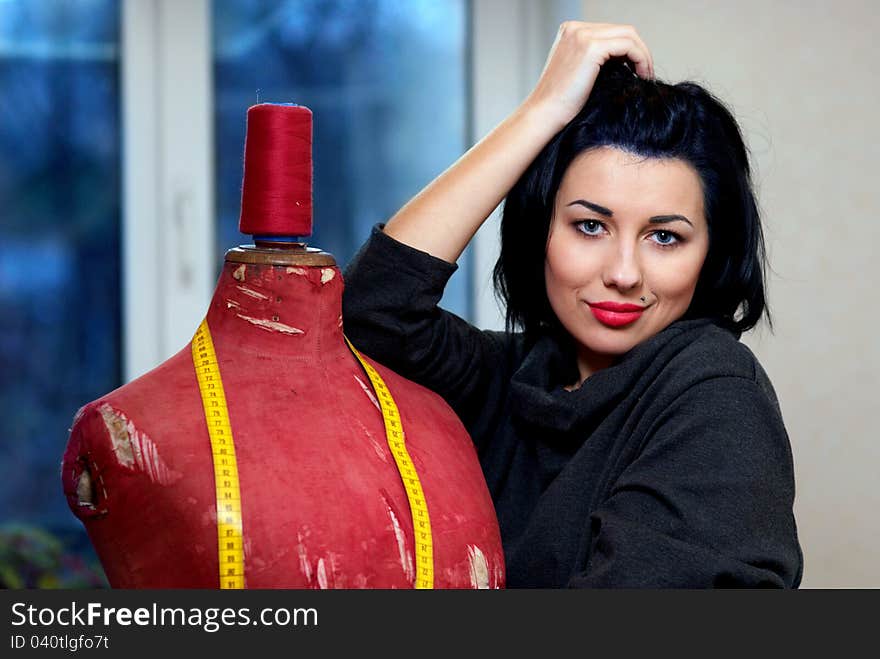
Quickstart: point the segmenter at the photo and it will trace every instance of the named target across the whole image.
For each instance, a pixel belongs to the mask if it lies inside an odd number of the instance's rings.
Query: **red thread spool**
[[[312,235],[312,112],[304,106],[265,103],[252,106],[247,110],[244,169],[240,221],[239,226],[241,233],[258,236],[303,237]]]

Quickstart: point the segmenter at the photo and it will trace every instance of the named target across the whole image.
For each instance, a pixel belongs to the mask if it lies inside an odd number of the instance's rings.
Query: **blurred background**
[[[873,2],[741,1],[737,3],[542,0],[0,0],[0,465],[0,585],[7,587],[106,587],[106,582],[81,525],[66,507],[58,469],[76,409],[155,367],[188,343],[207,307],[226,250],[251,239],[238,233],[246,110],[257,102],[306,104],[314,113],[314,234],[310,243],[332,253],[343,268],[368,234],[508,114],[527,94],[539,74],[560,22],[569,19],[634,24],[652,51],[658,77],[671,82],[694,79],[724,100],[739,119],[751,151],[773,271],[768,285],[776,332],[760,329],[745,337],[776,385],[794,451],[798,490],[795,510],[805,555],[804,588],[880,587],[880,493],[875,485],[880,449],[872,417],[880,387],[875,283],[880,275],[874,248],[880,239],[876,193],[880,92],[876,76],[878,16]],[[489,281],[497,250],[497,211],[465,253],[441,304],[484,328],[504,326]]]

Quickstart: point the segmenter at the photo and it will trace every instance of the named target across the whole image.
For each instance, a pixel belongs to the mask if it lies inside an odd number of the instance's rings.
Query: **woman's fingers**
[[[639,42],[630,37],[620,37],[616,38],[606,38],[594,39],[591,43],[591,47],[597,62],[601,65],[605,63],[612,57],[626,57],[635,65],[637,74],[641,77],[647,79],[653,78],[653,64],[649,53],[645,47]]]
[[[637,75],[645,79],[653,78],[653,63],[651,54],[638,32],[630,25],[589,23],[574,21],[568,21],[561,24],[539,80],[524,104],[537,109],[552,122],[561,127],[577,114],[586,102],[602,66],[613,57],[626,58],[631,62]]]
[[[611,56],[627,56],[637,67],[637,73],[646,78],[653,78],[654,69],[652,56],[644,41],[634,26],[622,24],[592,23],[575,21],[567,21],[560,25],[560,35],[568,33],[568,36],[575,36],[587,47],[593,47],[594,42],[606,42],[614,51]],[[632,48],[622,48],[621,40],[630,40]],[[607,56],[600,63],[607,61]]]

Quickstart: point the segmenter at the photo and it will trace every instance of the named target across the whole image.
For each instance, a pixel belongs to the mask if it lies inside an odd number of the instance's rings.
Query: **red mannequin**
[[[415,569],[412,517],[404,488],[385,438],[385,428],[369,379],[343,341],[341,311],[342,277],[330,254],[280,243],[258,242],[256,247],[230,249],[207,314],[229,410],[240,483],[246,588],[412,588]],[[211,446],[189,345],[154,370],[82,408],[75,418],[62,467],[63,486],[71,509],[82,520],[113,588],[217,588],[218,568],[216,496]],[[364,357],[378,370],[399,408],[409,454],[418,473],[430,515],[434,547],[434,586],[438,588],[504,587],[503,555],[494,510],[470,439],[457,417],[440,397]]]
[[[385,440],[385,430],[368,378],[343,342],[340,313],[343,282],[337,267],[245,264],[235,261],[244,251],[230,251],[207,315],[226,392],[240,475],[247,588],[358,587],[412,587],[414,562],[411,517],[405,491]],[[189,346],[151,372],[84,407],[76,416],[63,466],[64,487],[73,511],[84,523],[113,587],[216,587],[218,580],[215,488],[210,444]],[[503,560],[494,512],[472,445],[462,425],[441,398],[370,360],[380,373],[399,407],[408,447],[428,502],[434,539],[435,587],[503,587]]]

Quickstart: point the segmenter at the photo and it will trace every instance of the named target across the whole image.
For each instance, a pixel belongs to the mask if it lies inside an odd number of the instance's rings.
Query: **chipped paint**
[[[298,542],[297,547],[297,552],[301,571],[306,581],[310,583],[312,578],[311,567],[309,563],[305,546],[303,543],[304,538],[302,533],[298,532],[297,535]]]
[[[342,315],[339,315],[337,325],[338,323],[338,327],[341,328],[343,327],[343,320]]]
[[[101,510],[97,510],[96,505],[96,498],[102,497],[105,503],[109,498],[105,482],[96,461],[92,460],[85,465],[83,470],[78,474],[76,468],[72,469],[71,475],[76,482],[77,505],[81,508],[86,508],[105,515],[108,511],[106,507]]]
[[[236,286],[237,289],[246,295],[259,300],[268,300],[269,296],[253,289],[248,287],[239,285],[240,286]]]
[[[76,489],[78,506],[88,506],[93,508],[95,503],[93,487],[91,475],[88,470],[84,470],[80,475],[78,480]]]
[[[279,332],[290,335],[304,334],[304,331],[277,321],[272,321],[265,319],[259,319],[241,314],[236,314],[236,316],[261,328],[271,332]]]
[[[386,451],[382,444],[379,443],[372,434],[360,420],[361,419],[356,419],[356,421],[370,441],[375,454],[384,462],[388,463],[388,458],[386,455]]]
[[[356,374],[354,377],[357,381],[360,386],[370,399],[376,408],[381,412],[381,407],[371,388],[364,383]]]
[[[340,573],[340,566],[338,560],[339,555],[332,552],[327,552],[327,561],[329,565],[329,573],[332,581],[331,588],[346,588],[345,581],[345,575]]]
[[[307,275],[307,271],[305,268],[297,267],[287,267],[285,271],[289,274],[295,274],[301,276]]]
[[[240,303],[236,301],[231,299],[227,299],[226,301],[227,309],[232,308],[240,309],[241,307]]]
[[[216,526],[217,520],[216,507],[216,503],[207,507],[201,516],[201,522],[202,526]]]
[[[129,435],[127,431],[127,427],[126,420],[124,416],[115,412],[109,404],[104,404],[99,409],[107,429],[110,435],[113,451],[118,462],[125,467],[132,468],[134,464],[134,458]]]
[[[494,588],[499,590],[500,584],[504,583],[505,576],[503,558],[496,558],[495,562],[494,573]]]
[[[328,584],[325,565],[323,557],[317,561],[316,575],[318,584],[320,589],[328,589]]]
[[[79,408],[75,414],[72,421],[71,428],[67,428],[69,433],[73,427],[77,425],[84,414],[86,409],[85,405]]]
[[[412,559],[406,549],[406,540],[404,532],[392,508],[388,503],[387,499],[383,495],[383,500],[385,500],[386,509],[390,518],[397,543],[400,559],[401,566],[404,571],[407,580],[414,580],[415,574]]]
[[[118,462],[124,467],[146,473],[151,482],[158,483],[162,485],[169,485],[181,479],[182,474],[169,468],[161,457],[155,444],[146,434],[138,431],[132,422],[121,412],[112,408],[109,404],[105,403],[99,409],[111,439],[113,450]]]
[[[240,281],[245,281],[246,275],[246,264],[242,264],[237,268],[235,269],[232,276],[235,280]]]
[[[335,269],[331,268],[321,268],[321,285],[325,284],[330,281],[334,278],[336,273]]]
[[[487,559],[481,550],[477,547],[473,545],[468,545],[467,547],[470,570],[471,586],[476,589],[489,589],[489,569]]]

